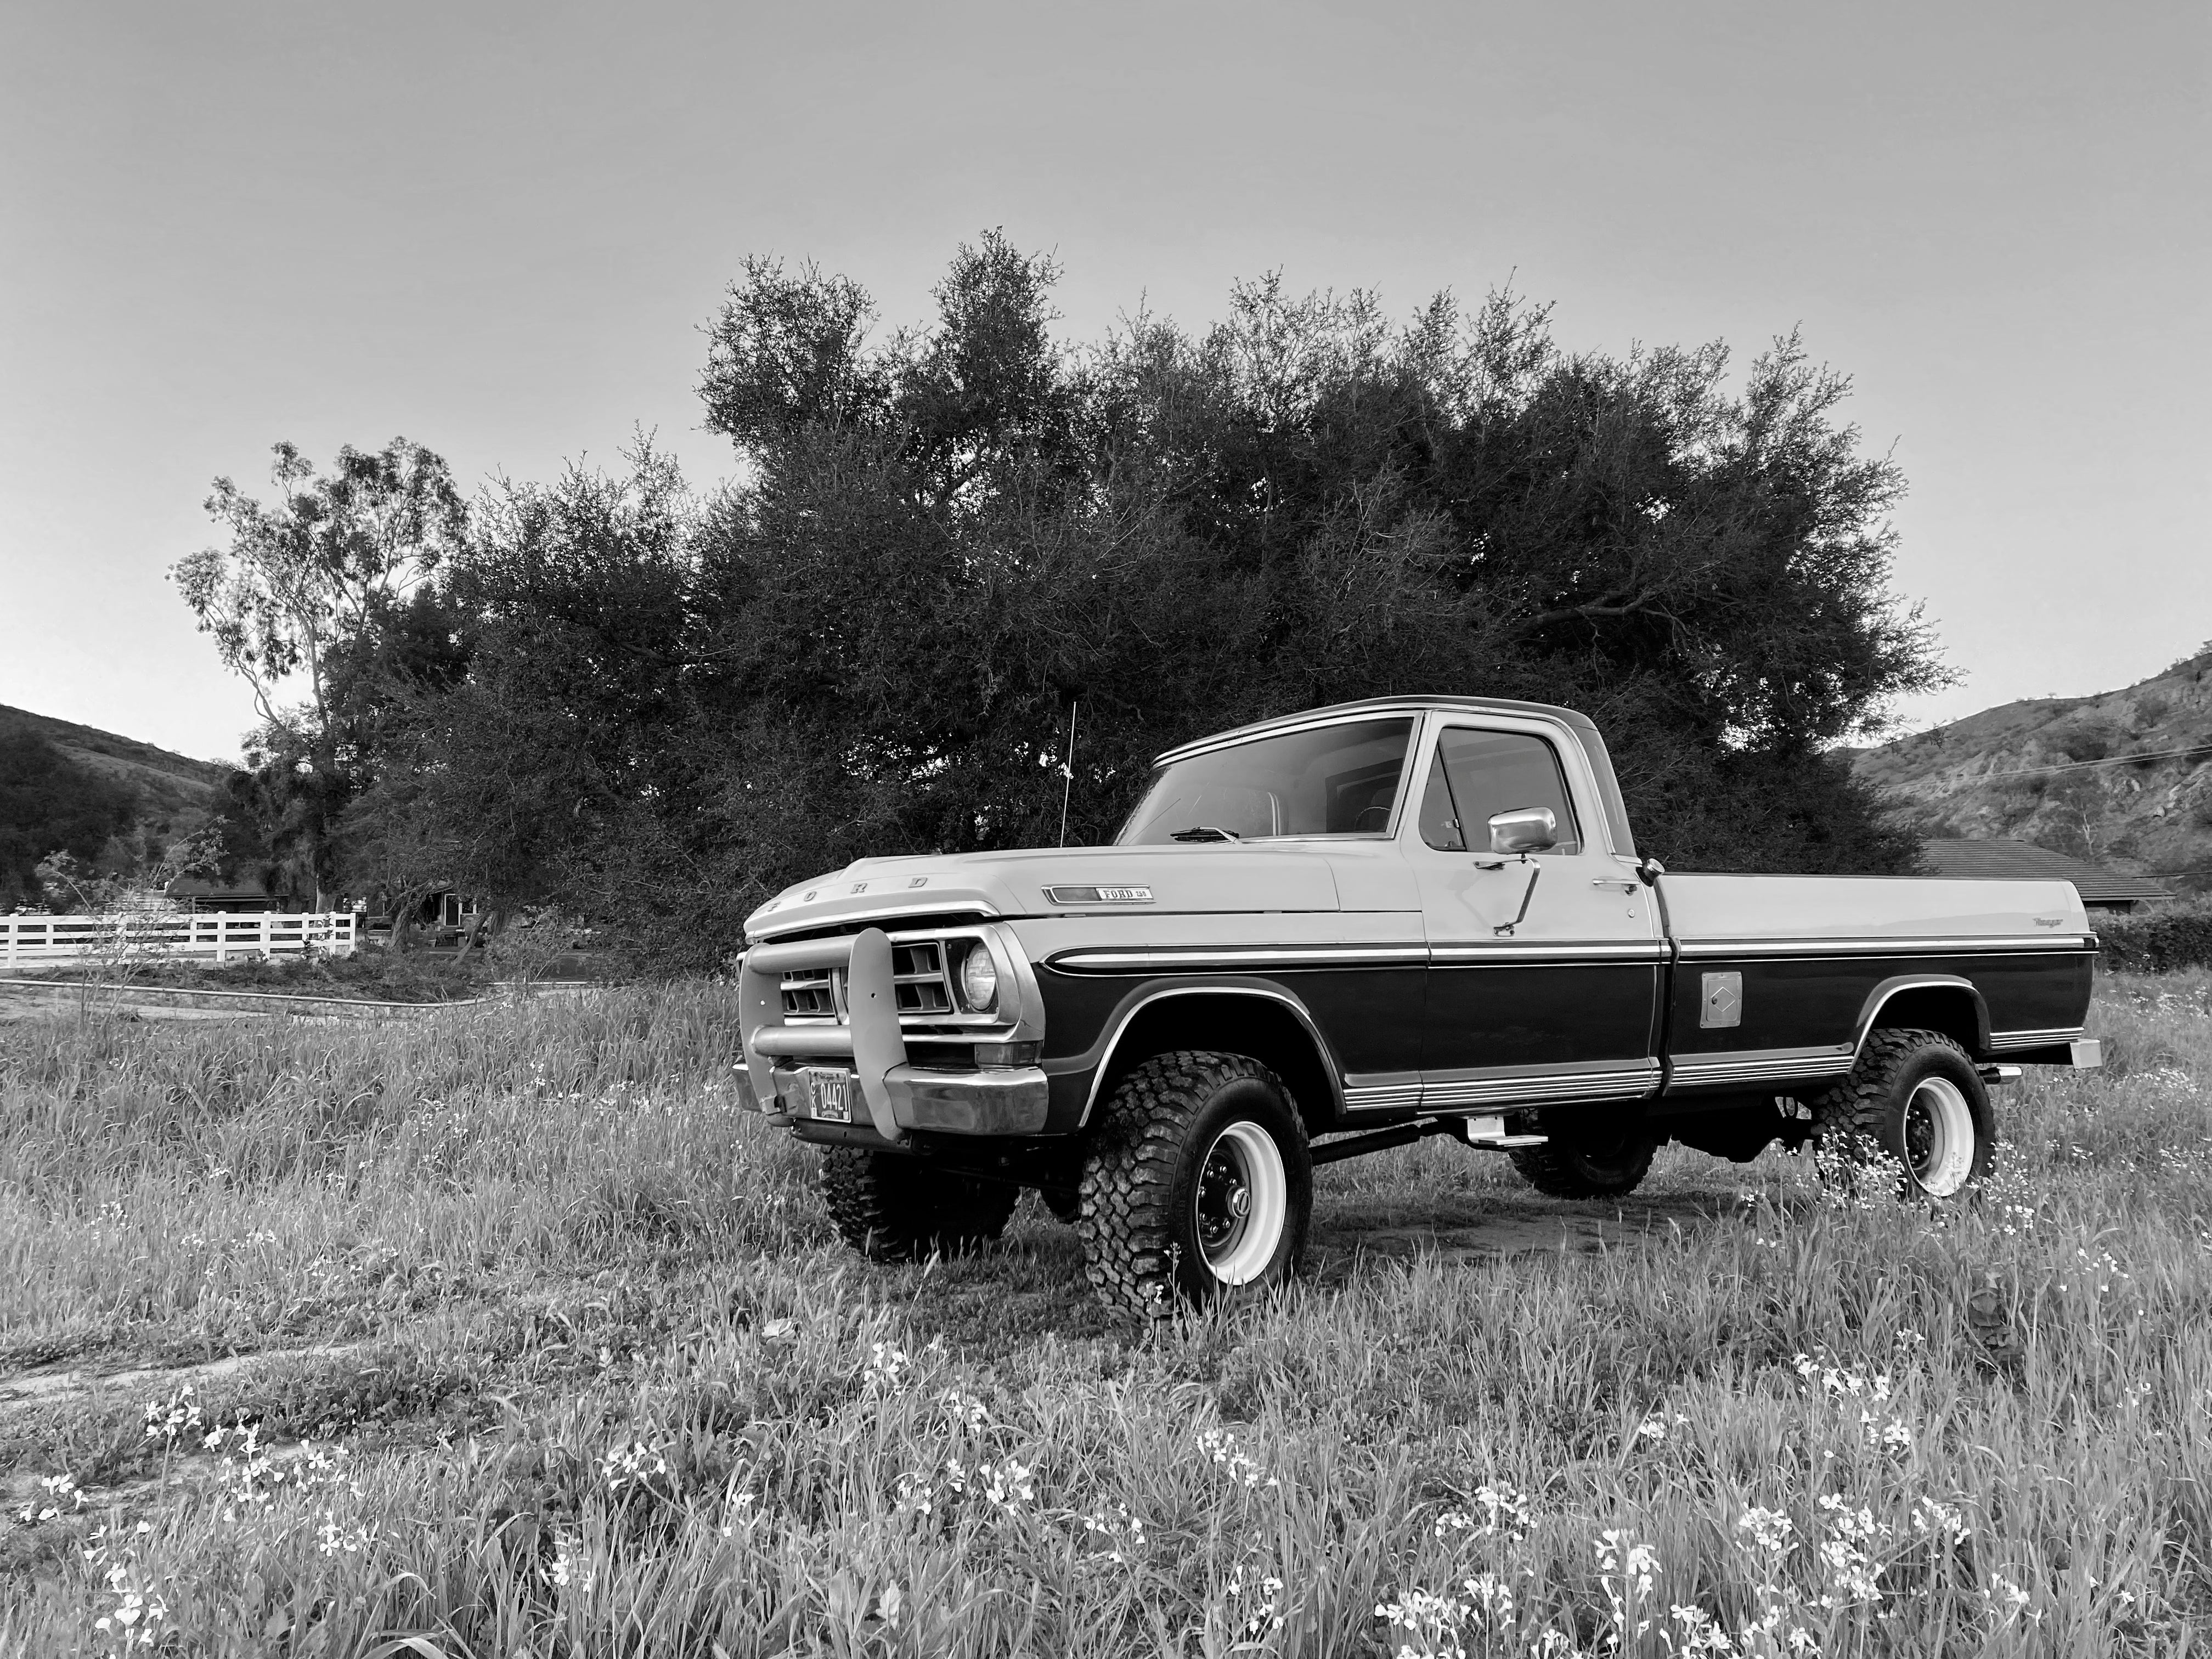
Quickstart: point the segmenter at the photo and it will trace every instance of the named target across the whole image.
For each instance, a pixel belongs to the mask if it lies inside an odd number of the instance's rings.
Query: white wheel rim
[[[1200,1164],[1199,1185],[1193,1200],[1193,1227],[1206,1267],[1214,1279],[1228,1286],[1243,1285],[1261,1275],[1273,1259],[1288,1216],[1288,1177],[1281,1153],[1273,1137],[1259,1124],[1244,1120],[1227,1126],[1207,1150]]]
[[[1972,1112],[1960,1086],[1947,1077],[1927,1077],[1916,1085],[1907,1103],[1903,1127],[1905,1162],[1912,1178],[1924,1192],[1938,1197],[1954,1194],[1966,1185],[1972,1167],[1975,1136]]]

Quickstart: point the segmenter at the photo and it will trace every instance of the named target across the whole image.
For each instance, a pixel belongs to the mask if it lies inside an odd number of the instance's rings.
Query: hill
[[[191,758],[137,739],[0,704],[0,731],[27,731],[43,738],[83,770],[130,789],[148,815],[187,809],[207,811],[216,804],[233,768],[223,763]]]
[[[0,911],[39,898],[33,867],[51,853],[68,851],[82,861],[122,870],[160,857],[162,846],[201,829],[225,804],[228,766],[182,756],[133,738],[0,704]]]
[[[2166,876],[2180,887],[2212,891],[2212,647],[2159,675],[2122,690],[2088,697],[2018,701],[1854,755],[1856,774],[1892,796],[1893,819],[1926,836],[2011,837],[2139,873]]]

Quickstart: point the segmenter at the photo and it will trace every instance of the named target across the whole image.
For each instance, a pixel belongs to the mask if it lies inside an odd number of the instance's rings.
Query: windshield
[[[1409,717],[1328,725],[1206,752],[1162,767],[1115,841],[1120,845],[1157,844],[1183,840],[1385,833],[1401,790],[1413,722]]]

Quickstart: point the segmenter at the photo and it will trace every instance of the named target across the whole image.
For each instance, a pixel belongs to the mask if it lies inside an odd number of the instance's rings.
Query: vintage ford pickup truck
[[[1669,873],[1638,851],[1604,742],[1586,717],[1559,707],[1428,696],[1350,703],[1258,723],[1169,750],[1113,846],[866,860],[782,893],[750,916],[738,975],[750,1093],[772,1121],[824,1150],[821,1190],[844,1237],[880,1260],[969,1249],[999,1234],[1024,1187],[1080,1230],[1090,1279],[1106,1299],[1142,1310],[1262,1291],[1294,1271],[1304,1242],[1314,1166],[1441,1133],[1506,1154],[1536,1188],[1560,1197],[1612,1197],[1635,1188],[1664,1140],[1741,1162],[1774,1142],[1855,1147],[1894,1162],[1906,1191],[1943,1198],[1987,1170],[1996,1133],[1987,1085],[2017,1077],[2020,1064],[2095,1066],[2098,1046],[2082,1037],[2096,942],[2068,883]]]

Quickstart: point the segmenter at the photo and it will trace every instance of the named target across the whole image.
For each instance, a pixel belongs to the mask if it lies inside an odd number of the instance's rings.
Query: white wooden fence
[[[234,957],[300,955],[312,951],[333,955],[352,955],[357,945],[354,914],[149,913],[101,915],[0,915],[0,966],[88,960],[210,959],[219,963]]]

